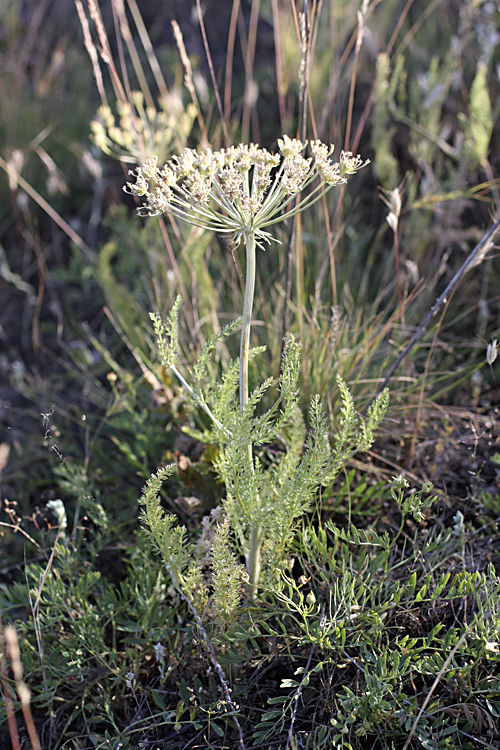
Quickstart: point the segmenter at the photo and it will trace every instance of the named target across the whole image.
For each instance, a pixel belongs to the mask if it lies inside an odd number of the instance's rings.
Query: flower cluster
[[[91,141],[106,154],[114,157],[125,163],[135,163],[149,158],[154,154],[159,154],[161,159],[165,159],[175,150],[184,146],[191,130],[196,112],[194,105],[189,105],[185,110],[179,96],[174,93],[160,99],[159,110],[150,106],[145,106],[143,93],[133,90],[129,101],[117,103],[118,121],[108,105],[101,106],[98,111],[98,119],[91,122]]]
[[[169,213],[194,225],[217,232],[230,233],[237,241],[252,236],[260,246],[263,239],[268,243],[272,238],[265,228],[293,215],[316,202],[331,187],[345,183],[348,175],[353,174],[368,163],[349,152],[341,152],[339,163],[332,163],[330,159],[333,149],[318,140],[310,142],[311,157],[306,158],[303,154],[306,144],[285,135],[278,140],[279,154],[274,154],[253,144],[236,146],[216,151],[186,149],[159,169],[157,157],[152,157],[130,174],[135,177],[135,183],[127,183],[123,190],[144,200],[139,213],[152,216]],[[292,201],[305,191],[318,177],[318,183],[292,206]]]

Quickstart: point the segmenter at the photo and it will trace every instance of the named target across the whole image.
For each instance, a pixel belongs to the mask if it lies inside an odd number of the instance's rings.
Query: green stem
[[[183,386],[188,392],[196,403],[201,407],[219,429],[225,432],[230,438],[231,433],[227,431],[223,424],[217,419],[208,406],[191,387],[180,372],[175,365],[170,365],[171,369]]]
[[[249,552],[247,562],[247,571],[249,578],[250,591],[252,600],[256,598],[258,583],[260,575],[261,560],[262,527],[258,522],[252,525],[251,531]]]
[[[242,325],[240,352],[240,407],[242,411],[247,406],[249,393],[248,380],[248,369],[251,321],[255,288],[256,268],[256,246],[254,234],[248,234],[246,238],[246,269],[245,292]],[[260,572],[262,527],[257,521],[251,528],[250,545],[247,560],[247,569],[252,597],[255,599]],[[253,463],[252,443],[248,444],[248,459],[252,473],[254,469]],[[256,501],[259,505],[259,497]]]
[[[240,407],[243,411],[248,402],[248,367],[251,321],[255,288],[256,268],[255,238],[253,234],[248,234],[246,240],[246,272],[244,304],[242,320],[242,326],[240,352]]]

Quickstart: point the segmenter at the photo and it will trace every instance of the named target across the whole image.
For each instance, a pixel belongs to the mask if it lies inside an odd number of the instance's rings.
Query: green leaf
[[[211,721],[210,724],[210,729],[214,731],[219,737],[223,737],[225,732],[222,728],[218,726],[215,722]]]
[[[450,572],[443,573],[437,585],[434,590],[433,595],[435,598],[439,597],[444,589],[450,578],[451,574]]]
[[[282,703],[286,703],[289,699],[289,696],[275,696],[277,697],[270,698],[268,699],[268,703],[269,705],[273,705]],[[300,683],[296,683],[297,685]]]
[[[180,700],[177,705],[176,714],[176,720],[175,718],[176,723],[178,723],[184,711],[185,704],[185,700]],[[188,699],[189,701],[189,697],[188,695]]]
[[[262,718],[262,722],[267,722],[277,718],[283,716],[283,711],[279,711],[275,710],[276,711],[270,711],[263,714]],[[271,702],[270,700],[269,703]]]
[[[422,600],[425,596],[427,592],[429,585],[430,581],[430,577],[428,577],[417,594],[414,601],[418,602]]]
[[[292,679],[283,679],[281,682],[280,687],[281,689],[299,687],[300,683]]]
[[[415,570],[410,577],[410,578],[407,583],[405,588],[405,592],[408,599],[413,595],[416,585],[417,579],[417,575]]]
[[[152,690],[151,693],[153,699],[156,704],[162,711],[166,711],[166,707],[164,702],[160,694],[156,690]]]

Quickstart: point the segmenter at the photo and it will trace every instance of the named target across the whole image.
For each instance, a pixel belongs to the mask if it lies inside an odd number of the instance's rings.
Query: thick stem
[[[248,369],[251,321],[255,288],[256,268],[256,250],[255,237],[251,234],[246,237],[246,277],[240,352],[240,409],[244,409],[248,403],[249,388],[248,383]],[[260,572],[261,543],[262,529],[260,523],[253,523],[251,530],[250,545],[247,560],[247,567],[252,599],[256,596],[257,589]],[[251,470],[253,472],[253,464],[252,445],[248,444],[248,459]]]

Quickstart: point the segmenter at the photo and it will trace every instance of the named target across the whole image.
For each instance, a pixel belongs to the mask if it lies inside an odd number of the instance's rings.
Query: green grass
[[[150,155],[146,136],[157,132],[162,161],[183,148],[253,141],[273,151],[283,133],[330,141],[373,160],[370,166],[291,223],[271,229],[279,241],[258,254],[251,346],[266,346],[250,363],[250,390],[280,372],[283,321],[302,346],[295,416],[257,450],[259,472],[271,478],[276,496],[284,476],[302,467],[310,401],[319,392],[332,445],[348,421],[339,375],[348,386],[355,410],[364,411],[397,357],[498,212],[498,13],[490,3],[444,0],[432,3],[371,2],[363,10],[364,37],[359,37],[357,6],[349,3],[309,5],[310,45],[301,90],[299,20],[289,4],[261,0],[240,9],[236,2],[205,14],[207,48],[193,18],[178,17],[192,73],[175,43],[164,7],[145,16],[151,47],[132,2],[127,3],[131,45],[118,2],[102,8],[111,51],[108,64],[98,55],[104,41],[83,5],[103,79],[97,86],[76,10],[63,25],[42,5],[24,16],[12,1],[1,10],[6,71],[1,112],[0,323],[1,619],[2,736],[10,737],[12,748],[154,748],[330,748],[391,750],[500,747],[498,569],[498,371],[485,363],[486,345],[500,336],[498,258],[494,249],[466,274],[389,383],[390,404],[371,450],[349,458],[335,479],[325,475],[302,515],[292,518],[286,543],[256,596],[250,597],[243,569],[245,525],[216,530],[231,491],[255,479],[221,468],[221,456],[238,457],[217,440],[209,420],[161,361],[149,312],[166,316],[180,293],[178,366],[190,384],[196,383],[194,366],[210,336],[242,314],[245,266],[243,252],[217,236],[170,220],[138,217],[122,186],[136,163],[113,160],[88,140],[104,94],[123,132],[106,132],[124,154]],[[160,489],[161,506],[183,543],[183,585],[174,577],[169,547],[156,554],[137,502],[149,477],[172,463],[177,468]],[[212,398],[224,376],[227,396],[239,343],[235,335],[220,341],[198,386]],[[139,128],[136,89],[158,112]],[[274,386],[264,394],[258,416],[273,404]],[[175,117],[167,122],[168,95],[175,97]],[[123,27],[117,38],[110,7]],[[122,141],[128,126],[133,145]]]

